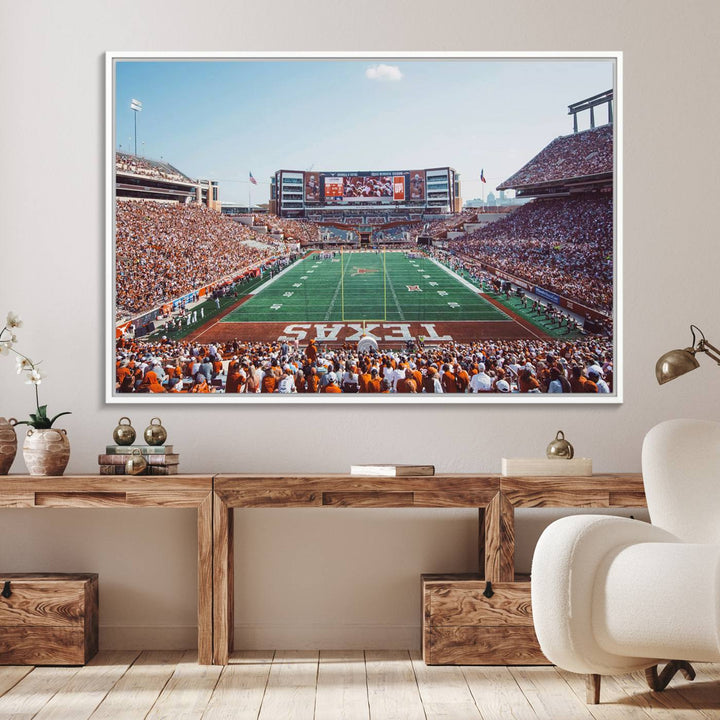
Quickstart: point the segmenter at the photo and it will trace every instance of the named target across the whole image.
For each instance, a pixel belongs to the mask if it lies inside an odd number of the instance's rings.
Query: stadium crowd
[[[613,299],[613,211],[611,194],[598,193],[572,198],[561,198],[536,200],[520,207],[500,220],[459,238],[450,245],[452,251],[494,268],[504,271],[545,289],[603,311],[611,312]]]
[[[527,394],[582,393],[603,394],[613,392],[613,350],[610,341],[595,339],[571,341],[511,340],[488,340],[465,344],[449,343],[435,347],[411,346],[402,351],[359,352],[353,347],[325,348],[313,340],[301,347],[298,342],[250,343],[235,341],[224,344],[203,344],[163,339],[154,343],[122,338],[116,344],[116,391],[120,393],[272,393],[283,394],[306,393],[523,393]]]
[[[500,190],[594,175],[613,173],[613,124],[608,124],[600,127],[557,138],[550,143],[536,156],[515,174],[498,186]]]
[[[448,232],[462,232],[466,223],[472,223],[477,221],[477,211],[469,211],[465,210],[461,214],[446,218],[431,221],[422,226],[422,234],[437,239],[444,239]]]
[[[140,201],[118,201],[116,215],[116,310],[119,318],[139,313],[218,281],[233,273],[241,274],[245,269],[286,253],[285,245],[270,240],[204,206],[193,204],[181,205]]]
[[[185,183],[192,182],[191,179],[172,166],[167,163],[150,160],[133,155],[116,152],[116,170],[122,172],[149,177],[178,181]]]
[[[304,245],[313,243],[318,241],[320,228],[316,223],[307,220],[291,219],[286,219],[270,214],[254,216],[254,225],[265,225],[269,233],[278,234],[282,233],[285,241],[293,241]]]

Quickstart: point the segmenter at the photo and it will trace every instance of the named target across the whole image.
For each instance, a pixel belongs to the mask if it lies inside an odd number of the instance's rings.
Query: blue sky
[[[480,196],[479,170],[485,168],[486,195],[556,137],[572,132],[572,118],[566,113],[569,104],[613,87],[613,60],[455,59],[402,61],[375,58],[339,60],[237,60],[151,61],[125,60],[116,62],[116,149],[134,151],[132,97],[143,101],[143,110],[137,117],[137,154],[168,161],[192,177],[220,180],[220,200],[247,202],[250,170],[260,184],[251,187],[253,203],[268,201],[270,177],[276,169],[319,170],[403,170],[448,165],[460,172],[464,200]],[[606,122],[605,109],[597,109],[596,124]]]

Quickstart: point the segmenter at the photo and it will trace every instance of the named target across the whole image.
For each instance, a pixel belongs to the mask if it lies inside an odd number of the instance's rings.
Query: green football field
[[[457,278],[425,257],[408,258],[403,252],[370,252],[336,254],[334,259],[320,259],[315,253],[291,266],[285,273],[264,285],[248,300],[224,317],[221,322],[345,322],[360,321],[508,321],[508,316],[474,292]]]

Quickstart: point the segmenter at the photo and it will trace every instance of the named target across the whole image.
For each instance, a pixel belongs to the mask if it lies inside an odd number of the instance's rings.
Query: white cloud
[[[402,79],[403,75],[399,68],[395,66],[383,64],[377,64],[366,69],[366,77],[371,80],[386,81],[398,81]]]

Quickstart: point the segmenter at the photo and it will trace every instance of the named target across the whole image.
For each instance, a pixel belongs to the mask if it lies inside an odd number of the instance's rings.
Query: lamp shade
[[[662,355],[657,361],[655,371],[657,380],[659,384],[663,384],[699,367],[699,364],[695,356],[695,351],[691,348],[672,350]]]

